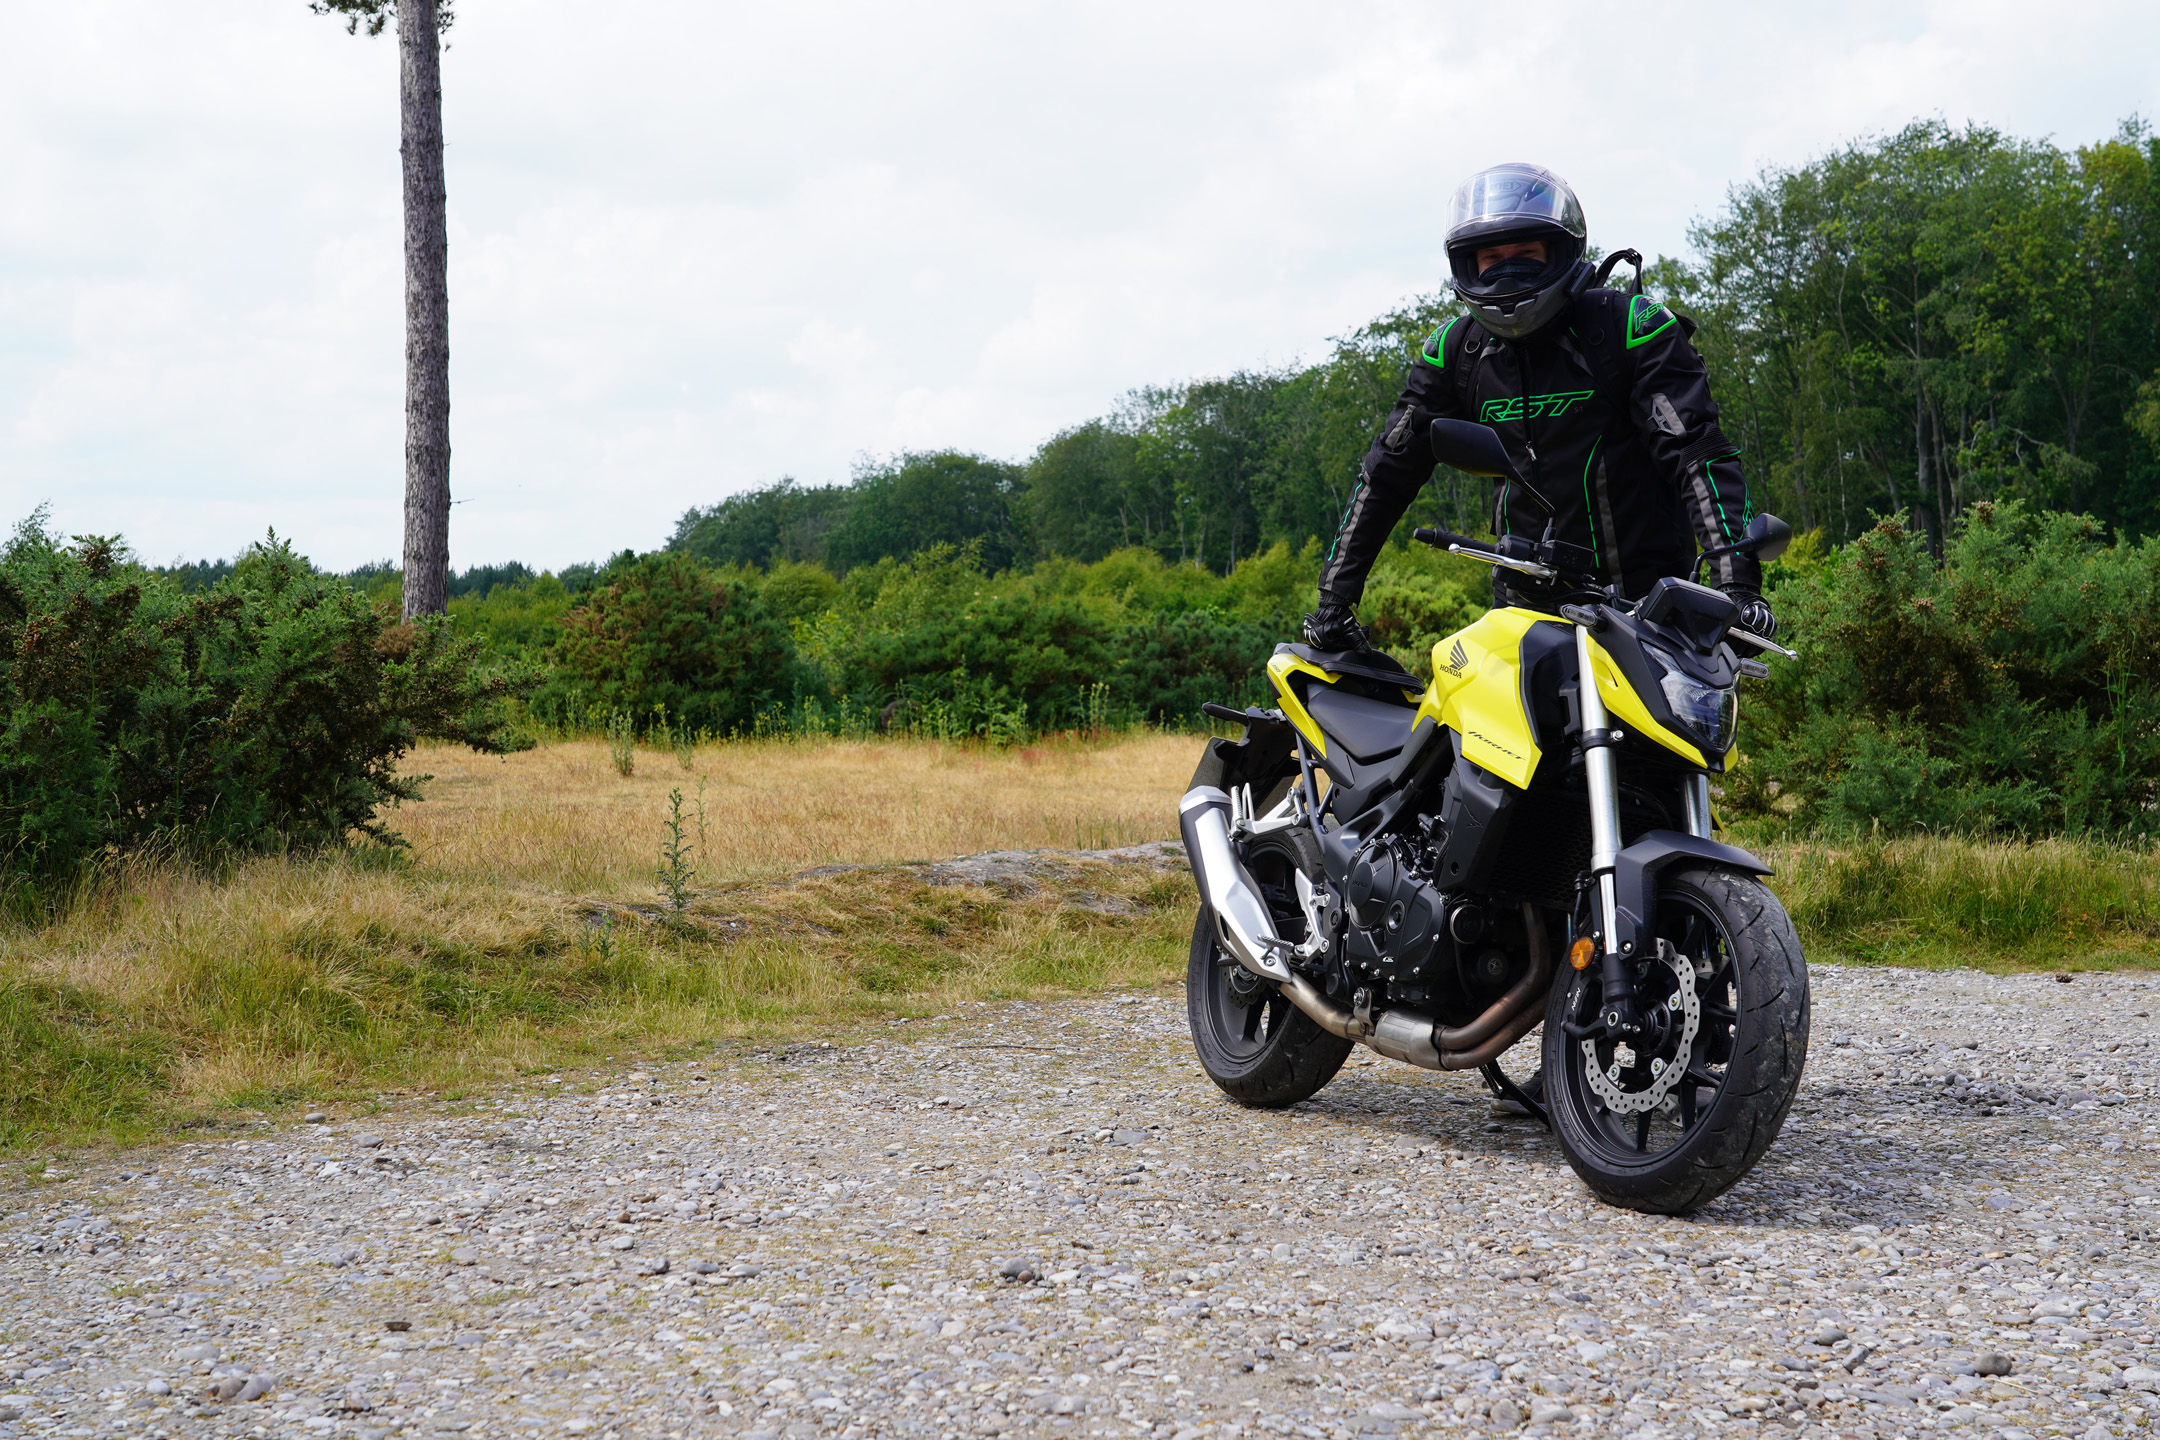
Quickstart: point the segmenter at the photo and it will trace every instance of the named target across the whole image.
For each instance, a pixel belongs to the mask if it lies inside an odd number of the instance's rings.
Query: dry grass
[[[1142,866],[1068,864],[1025,885],[940,885],[902,864],[1002,848],[1100,848],[1174,836],[1174,806],[1195,757],[1192,737],[1152,737],[1001,752],[925,743],[744,745],[703,750],[687,775],[670,755],[640,751],[636,776],[617,777],[601,744],[567,744],[496,760],[430,748],[414,767],[436,774],[428,800],[393,817],[413,849],[243,861],[215,874],[176,865],[135,865],[87,887],[50,922],[0,930],[0,1147],[60,1136],[123,1136],[203,1115],[285,1107],[341,1093],[454,1089],[611,1053],[951,1008],[975,1000],[1164,982],[1180,973],[1191,920],[1190,880]],[[668,788],[695,789],[705,776],[706,845],[689,912],[678,917],[658,905],[654,881]],[[788,880],[803,869],[834,865],[880,867]]]
[[[398,811],[392,822],[430,872],[559,892],[616,896],[650,893],[668,791],[680,787],[690,803],[703,779],[708,851],[700,864],[702,882],[716,884],[773,879],[819,865],[905,863],[1006,848],[1103,849],[1176,835],[1176,803],[1196,762],[1198,742],[1191,736],[1147,735],[1105,745],[1056,742],[1010,750],[933,743],[862,742],[741,744],[701,748],[687,770],[668,752],[639,750],[632,777],[617,776],[603,742],[571,742],[497,759],[445,746],[417,751],[407,768],[433,775],[426,802]]]

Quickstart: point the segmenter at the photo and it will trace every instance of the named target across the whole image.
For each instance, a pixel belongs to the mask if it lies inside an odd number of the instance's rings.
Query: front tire
[[[1220,943],[1214,911],[1203,903],[1197,919],[1189,958],[1187,988],[1189,1026],[1196,1054],[1209,1078],[1232,1099],[1253,1107],[1280,1108],[1309,1098],[1336,1076],[1354,1043],[1328,1032],[1292,1004],[1273,983],[1245,969]],[[1255,841],[1245,858],[1281,934],[1295,941],[1304,935],[1304,916],[1295,898],[1294,870],[1318,871],[1317,849],[1302,832],[1289,831]]]
[[[1639,965],[1638,1003],[1658,1026],[1628,1047],[1569,1037],[1565,1022],[1593,1019],[1599,998],[1597,969],[1563,973],[1549,1000],[1543,1043],[1543,1070],[1554,1131],[1573,1169],[1591,1190],[1608,1203],[1651,1213],[1683,1213],[1709,1201],[1746,1175],[1773,1143],[1796,1095],[1807,1053],[1811,1006],[1805,963],[1791,921],[1776,897],[1756,877],[1693,867],[1666,873],[1659,886],[1657,935],[1682,962],[1660,959]],[[1658,1077],[1672,1064],[1685,1066],[1677,1079],[1660,1088]]]

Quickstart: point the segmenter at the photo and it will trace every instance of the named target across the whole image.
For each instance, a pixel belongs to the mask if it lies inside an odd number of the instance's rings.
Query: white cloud
[[[2145,7],[2105,0],[2059,26],[2005,3],[1492,7],[1457,3],[753,5],[625,0],[600,12],[562,0],[463,0],[445,64],[452,218],[454,556],[459,565],[516,557],[556,565],[658,540],[683,508],[777,476],[837,480],[863,455],[946,443],[1014,456],[1142,383],[1297,359],[1440,277],[1439,214],[1456,178],[1495,159],[1539,158],[1575,180],[1599,241],[1671,253],[1732,182],[1925,114],[2082,142],[2160,98],[2160,21]],[[64,529],[124,532],[148,555],[225,554],[274,525],[322,562],[347,565],[397,551],[402,446],[394,43],[349,38],[298,0],[254,0],[194,10],[80,0],[10,15],[0,58],[0,502],[17,514],[48,497]]]

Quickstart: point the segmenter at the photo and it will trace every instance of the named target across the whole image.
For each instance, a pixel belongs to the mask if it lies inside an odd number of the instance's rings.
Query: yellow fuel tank
[[[1460,735],[1462,755],[1519,788],[1527,788],[1541,757],[1523,699],[1520,653],[1524,637],[1535,624],[1555,623],[1552,616],[1513,607],[1491,610],[1473,624],[1434,645],[1433,680],[1421,702],[1419,712]]]

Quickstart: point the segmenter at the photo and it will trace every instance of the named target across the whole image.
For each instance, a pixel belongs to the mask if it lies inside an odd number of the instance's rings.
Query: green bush
[[[275,537],[244,554],[226,578],[193,594],[134,563],[115,540],[91,537],[64,546],[45,530],[42,513],[23,523],[0,556],[0,864],[12,876],[50,879],[94,857],[157,846],[253,850],[340,843],[354,831],[382,837],[379,807],[418,795],[418,781],[397,774],[397,762],[421,737],[448,739],[493,752],[505,747],[516,679],[481,668],[479,643],[454,637],[446,623],[404,626],[335,578],[320,576]]]
[[[451,597],[447,611],[458,634],[480,637],[490,650],[504,657],[535,663],[543,661],[562,637],[562,617],[571,604],[572,594],[557,576],[544,574],[521,581],[496,583],[484,591]]]
[[[1477,620],[1486,611],[1491,590],[1489,577],[1483,573],[1463,574],[1465,567],[1476,565],[1417,544],[1405,550],[1384,552],[1367,584],[1359,613],[1373,643],[1393,656],[1422,679],[1430,681],[1433,648],[1437,642]]]
[[[1105,716],[1178,724],[1197,723],[1204,700],[1259,698],[1255,686],[1284,622],[1271,605],[1262,605],[1277,623],[1259,624],[1225,612],[1242,597],[1230,582],[1193,567],[1168,565],[1150,551],[1121,551],[1092,566],[1052,561],[1028,573],[987,574],[973,546],[962,552],[942,545],[906,561],[885,560],[849,573],[828,608],[794,626],[808,684],[829,699],[849,698],[858,713],[890,705],[892,721],[942,732],[1014,737],[1029,730],[1087,727]],[[1257,579],[1245,591],[1266,590]]]
[[[1134,545],[1089,563],[1054,558],[1024,569],[991,566],[982,543],[932,545],[904,559],[884,555],[837,576],[817,563],[778,560],[767,570],[710,564],[688,548],[616,559],[574,598],[549,576],[452,601],[452,619],[513,657],[542,659],[554,668],[536,707],[545,720],[595,730],[617,713],[647,730],[663,705],[672,726],[717,733],[868,733],[880,728],[1011,740],[1035,731],[1133,723],[1197,724],[1204,701],[1269,702],[1263,667],[1275,644],[1293,638],[1313,596],[1322,548],[1275,543],[1223,576]],[[1377,564],[1366,609],[1381,639],[1415,667],[1425,666],[1432,642],[1483,612],[1470,587],[1485,580],[1481,567],[1418,547],[1388,549]]]
[[[544,714],[573,722],[594,719],[618,707],[643,719],[663,707],[675,726],[724,734],[747,728],[761,707],[792,690],[793,657],[786,627],[769,612],[753,584],[735,572],[718,570],[682,551],[618,558],[560,615],[561,636],[551,651],[556,670],[538,702]]]
[[[1775,666],[1775,681],[1743,702],[1741,743],[1748,757],[1727,791],[1733,808],[1789,816],[1805,828],[2020,835],[2152,833],[2160,788],[2160,539],[2111,545],[2088,518],[1982,503],[1952,537],[1940,563],[1893,519],[1819,563],[1793,568],[1773,594],[1803,660]]]

